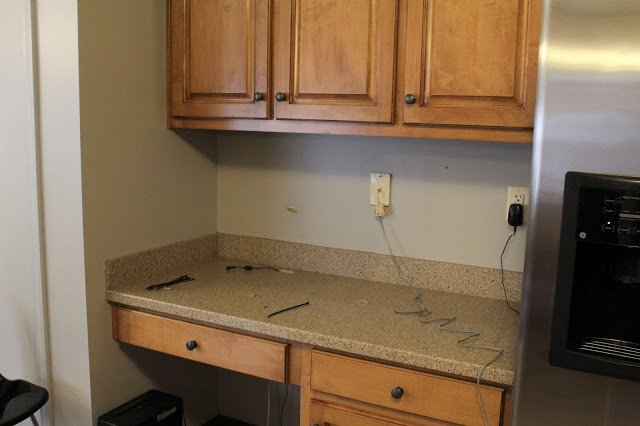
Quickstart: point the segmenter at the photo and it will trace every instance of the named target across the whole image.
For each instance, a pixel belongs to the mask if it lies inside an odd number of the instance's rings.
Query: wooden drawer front
[[[375,363],[314,350],[312,354],[311,373],[311,388],[314,390],[436,419],[466,425],[483,425],[484,421],[477,393],[476,385],[473,383]],[[503,389],[482,385],[481,390],[489,425],[496,425],[500,423]],[[404,392],[400,399],[394,399],[391,395],[391,390],[396,387],[401,387]]]
[[[116,337],[119,341],[231,370],[279,382],[287,382],[286,365],[289,344],[276,342],[194,324],[118,307],[114,325],[117,329]],[[193,340],[197,342],[197,347],[190,351],[186,348],[186,343]]]
[[[377,426],[400,425],[404,425],[404,423],[399,423],[378,418],[373,418],[368,415],[360,414],[343,407],[332,407],[320,401],[311,401],[310,408],[310,420],[309,424],[321,426]]]

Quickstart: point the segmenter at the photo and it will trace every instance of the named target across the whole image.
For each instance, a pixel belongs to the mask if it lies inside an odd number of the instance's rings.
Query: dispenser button
[[[631,228],[627,226],[618,226],[618,233],[621,234],[630,234],[631,232]]]
[[[634,236],[640,235],[640,227],[634,227],[633,231],[633,235],[636,235]]]
[[[615,226],[610,224],[603,224],[602,227],[602,231],[605,232],[615,232]]]
[[[613,197],[605,197],[604,199],[604,203],[608,205],[613,205],[617,204],[617,199]]]
[[[608,215],[612,215],[616,213],[616,209],[612,207],[604,207],[603,212]]]

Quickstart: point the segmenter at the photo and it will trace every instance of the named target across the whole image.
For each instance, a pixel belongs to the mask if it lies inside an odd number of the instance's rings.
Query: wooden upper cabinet
[[[276,10],[276,82],[274,92],[282,92],[286,99],[276,103],[276,118],[281,119],[345,121],[391,123],[393,118],[394,71],[397,0],[278,0]]]
[[[526,128],[533,127],[534,117],[541,4],[541,0],[407,0],[406,50],[403,97],[408,94],[415,95],[415,104],[404,104],[404,123],[415,124],[454,125]]]
[[[268,118],[268,104],[269,0],[171,0],[169,10],[170,34],[168,38],[170,58],[170,116],[176,117],[239,118]],[[262,93],[264,100],[254,101],[254,92]]]

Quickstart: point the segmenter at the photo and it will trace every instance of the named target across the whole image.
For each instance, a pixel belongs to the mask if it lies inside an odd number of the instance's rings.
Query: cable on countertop
[[[170,288],[170,286],[181,283],[195,280],[196,279],[188,276],[188,275],[184,275],[182,276],[177,278],[173,280],[163,283],[152,285],[146,287],[146,290],[150,291],[154,290],[156,291],[162,288]]]
[[[478,373],[476,380],[477,392],[484,420],[485,426],[488,426],[488,420],[481,392],[480,383],[481,378],[485,370],[499,359],[504,353],[504,349],[502,348],[470,343],[469,341],[482,335],[479,331],[455,329],[447,326],[456,321],[456,317],[431,319],[426,319],[432,312],[422,303],[422,294],[417,291],[411,279],[406,272],[404,272],[395,256],[388,240],[383,222],[382,217],[378,217],[383,235],[388,249],[396,268],[400,274],[401,278],[407,282],[415,297],[412,304],[396,308],[394,312],[400,315],[418,315],[420,322],[424,324],[436,323],[440,322],[439,329],[447,332],[467,334],[467,336],[462,338],[457,341],[457,346],[461,348],[470,349],[478,349],[492,351],[498,354],[484,365]]]
[[[243,269],[247,271],[256,270],[266,270],[264,269],[272,270],[278,272],[280,272],[280,270],[273,267],[266,266],[264,267],[256,267],[249,265],[243,266],[239,266],[229,265],[231,266],[226,266],[226,270],[229,271],[233,269]]]
[[[309,301],[307,301],[307,302],[290,307],[283,309],[268,315],[267,318],[269,318],[278,314],[291,310],[308,305],[309,305]]]

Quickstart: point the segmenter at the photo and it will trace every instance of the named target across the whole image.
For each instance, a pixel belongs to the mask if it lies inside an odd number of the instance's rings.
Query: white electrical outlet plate
[[[523,205],[523,224],[527,223],[528,214],[530,199],[530,190],[528,187],[508,186],[508,196],[506,208],[506,212],[505,219],[508,220],[509,206],[515,203]]]
[[[387,173],[371,173],[370,188],[370,205],[376,205],[380,203],[384,206],[389,206],[390,202],[390,183],[391,175]]]

